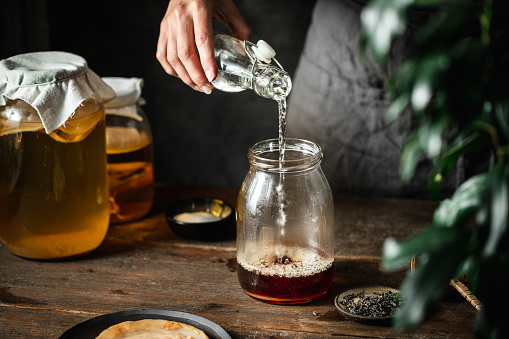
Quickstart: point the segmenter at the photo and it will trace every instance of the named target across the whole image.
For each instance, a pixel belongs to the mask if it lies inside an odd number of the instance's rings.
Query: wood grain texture
[[[157,190],[156,202],[150,215],[141,220],[121,225],[111,226],[105,240],[97,250],[81,258],[55,262],[30,261],[10,254],[4,247],[0,247],[0,338],[56,338],[66,330],[78,323],[102,314],[131,309],[160,309],[186,312],[202,316],[220,325],[234,338],[269,338],[273,337],[300,338],[364,337],[377,338],[407,337],[414,338],[473,338],[475,309],[462,298],[441,302],[430,319],[410,333],[395,333],[389,328],[364,325],[345,320],[334,307],[333,299],[338,294],[351,287],[376,284],[398,287],[406,273],[406,269],[390,274],[379,271],[381,245],[387,236],[407,237],[415,233],[429,222],[434,206],[430,203],[419,201],[336,197],[336,252],[333,285],[325,296],[311,303],[295,306],[282,306],[266,304],[252,299],[241,290],[236,277],[235,241],[205,242],[184,240],[173,233],[166,224],[163,211],[165,205],[172,201],[193,196],[209,196],[220,197],[235,205],[237,188],[200,188],[159,186]]]

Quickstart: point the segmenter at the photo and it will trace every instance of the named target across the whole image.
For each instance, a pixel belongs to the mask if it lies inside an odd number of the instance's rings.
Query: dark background
[[[3,9],[0,15],[0,27],[4,33],[0,39],[0,60],[19,53],[46,50],[58,50],[75,53],[85,58],[93,71],[102,76],[139,77],[145,80],[143,95],[147,102],[143,108],[150,122],[154,138],[155,175],[158,182],[218,186],[240,186],[249,166],[247,156],[249,146],[258,141],[278,137],[278,107],[275,101],[259,97],[250,90],[239,93],[226,93],[216,90],[210,95],[195,92],[179,80],[166,74],[155,57],[160,23],[166,11],[168,0],[131,0],[70,2],[62,0],[2,0]],[[293,77],[298,62],[315,1],[307,0],[237,0],[236,4],[253,32],[253,42],[264,38],[276,51],[278,60]],[[226,31],[225,25],[215,24],[215,30]]]

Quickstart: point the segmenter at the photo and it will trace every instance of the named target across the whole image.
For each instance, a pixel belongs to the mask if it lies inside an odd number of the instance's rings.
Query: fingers
[[[208,94],[212,92],[213,87],[207,79],[197,54],[194,30],[194,26],[192,21],[183,22],[177,21],[177,31],[176,52],[173,48],[174,44],[169,44],[169,51],[171,50],[170,64],[184,82],[197,90],[202,91]]]
[[[185,24],[178,24],[179,35],[178,44],[179,54],[179,58],[194,83],[205,93],[210,94],[214,86],[210,83],[215,77],[217,66],[214,57],[214,52],[212,40],[213,39],[212,18],[206,7],[200,6],[192,10],[193,19]]]
[[[217,64],[214,57],[213,36],[213,31],[211,13],[206,10],[197,12],[194,22],[195,40],[199,55],[200,55],[201,65],[206,77],[209,82],[213,81],[217,75]]]
[[[213,86],[208,80],[197,53],[197,45],[203,49],[199,52],[207,56],[204,61],[207,68],[215,75],[214,66],[217,68],[213,55],[212,36],[212,18],[207,19],[207,14],[206,10],[198,9],[195,2],[191,1],[172,1],[169,5],[167,12],[161,23],[156,55],[158,60],[166,72],[170,75],[178,77],[189,86],[194,89],[209,94],[213,91]],[[198,41],[195,40],[195,20],[206,22],[196,26],[198,27],[197,35]]]
[[[166,14],[161,22],[156,55],[158,60],[166,72],[170,75],[178,77],[189,86],[196,90],[209,94],[214,88],[211,83],[217,75],[217,66],[214,56],[212,19],[224,22],[237,39],[246,40],[251,40],[251,32],[232,0],[170,0]]]
[[[177,73],[175,72],[173,68],[170,64],[167,59],[167,55],[168,37],[169,27],[168,29],[169,24],[168,19],[167,21],[166,16],[161,23],[160,28],[160,34],[158,39],[156,57],[162,66],[165,71],[170,75],[178,77]]]

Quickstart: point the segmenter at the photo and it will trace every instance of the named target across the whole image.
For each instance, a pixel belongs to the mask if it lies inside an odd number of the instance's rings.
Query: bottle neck
[[[252,88],[255,92],[257,94],[262,97],[277,100],[283,100],[288,96],[292,87],[291,77],[284,71],[276,67],[269,65],[259,64],[253,73],[252,84]]]

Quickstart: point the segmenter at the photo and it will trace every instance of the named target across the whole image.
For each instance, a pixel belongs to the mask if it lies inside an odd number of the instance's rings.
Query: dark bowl
[[[173,232],[184,238],[205,241],[212,241],[234,239],[235,235],[234,214],[234,208],[224,200],[216,198],[193,198],[172,203],[165,208],[166,219]]]

